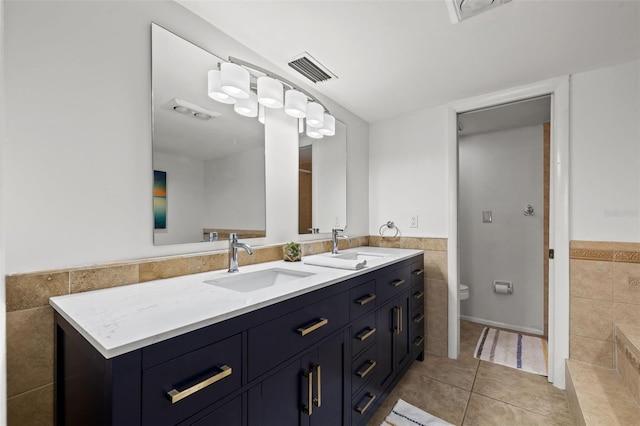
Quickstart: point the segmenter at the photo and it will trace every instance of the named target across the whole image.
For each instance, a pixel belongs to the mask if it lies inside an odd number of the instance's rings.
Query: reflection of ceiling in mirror
[[[207,160],[224,157],[241,151],[264,148],[264,127],[257,119],[242,116],[234,112],[233,106],[216,102],[207,95],[207,74],[210,69],[216,69],[221,59],[156,25],[152,25],[152,41],[153,127],[153,150],[157,151]],[[220,116],[206,120],[197,119],[190,114],[181,114],[166,106],[174,97],[199,106],[206,110],[221,114]]]

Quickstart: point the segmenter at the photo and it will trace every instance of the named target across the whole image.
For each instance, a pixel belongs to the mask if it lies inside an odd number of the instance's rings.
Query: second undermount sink
[[[234,291],[246,293],[269,287],[280,285],[284,283],[314,275],[313,273],[283,269],[279,268],[269,269],[246,273],[239,273],[237,274],[204,281],[205,283]]]

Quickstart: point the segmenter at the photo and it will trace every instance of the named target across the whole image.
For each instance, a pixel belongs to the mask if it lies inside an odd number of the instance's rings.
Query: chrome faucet
[[[344,232],[344,229],[334,228],[332,230],[332,254],[338,254],[338,240],[339,238],[343,238],[347,240],[349,245],[351,244],[351,240],[350,237],[344,234],[340,236],[339,232]]]
[[[241,235],[237,233],[229,233],[229,267],[228,272],[232,273],[239,271],[238,266],[238,248],[242,248],[246,250],[249,255],[253,255],[253,251],[250,245],[244,243],[238,242],[238,237]]]

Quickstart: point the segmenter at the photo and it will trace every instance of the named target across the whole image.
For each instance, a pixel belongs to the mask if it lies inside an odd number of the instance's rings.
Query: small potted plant
[[[284,260],[293,262],[294,261],[301,261],[301,248],[299,243],[293,242],[288,242],[283,246],[283,250]]]

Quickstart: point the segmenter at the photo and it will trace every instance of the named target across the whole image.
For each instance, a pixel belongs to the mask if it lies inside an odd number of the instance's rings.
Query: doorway
[[[548,95],[458,114],[458,240],[459,282],[465,296],[460,305],[460,318],[487,326],[547,337],[548,302],[549,157],[551,97]]]
[[[460,344],[459,316],[460,306],[458,286],[459,280],[458,249],[457,245],[458,235],[458,175],[457,114],[469,111],[547,95],[551,95],[550,170],[549,218],[549,246],[555,250],[555,259],[549,263],[549,300],[548,304],[549,368],[548,380],[560,389],[565,389],[565,377],[564,360],[569,357],[569,76],[565,76],[463,100],[449,104],[447,114],[448,176],[449,187],[448,264],[448,354],[450,358],[457,358]]]

